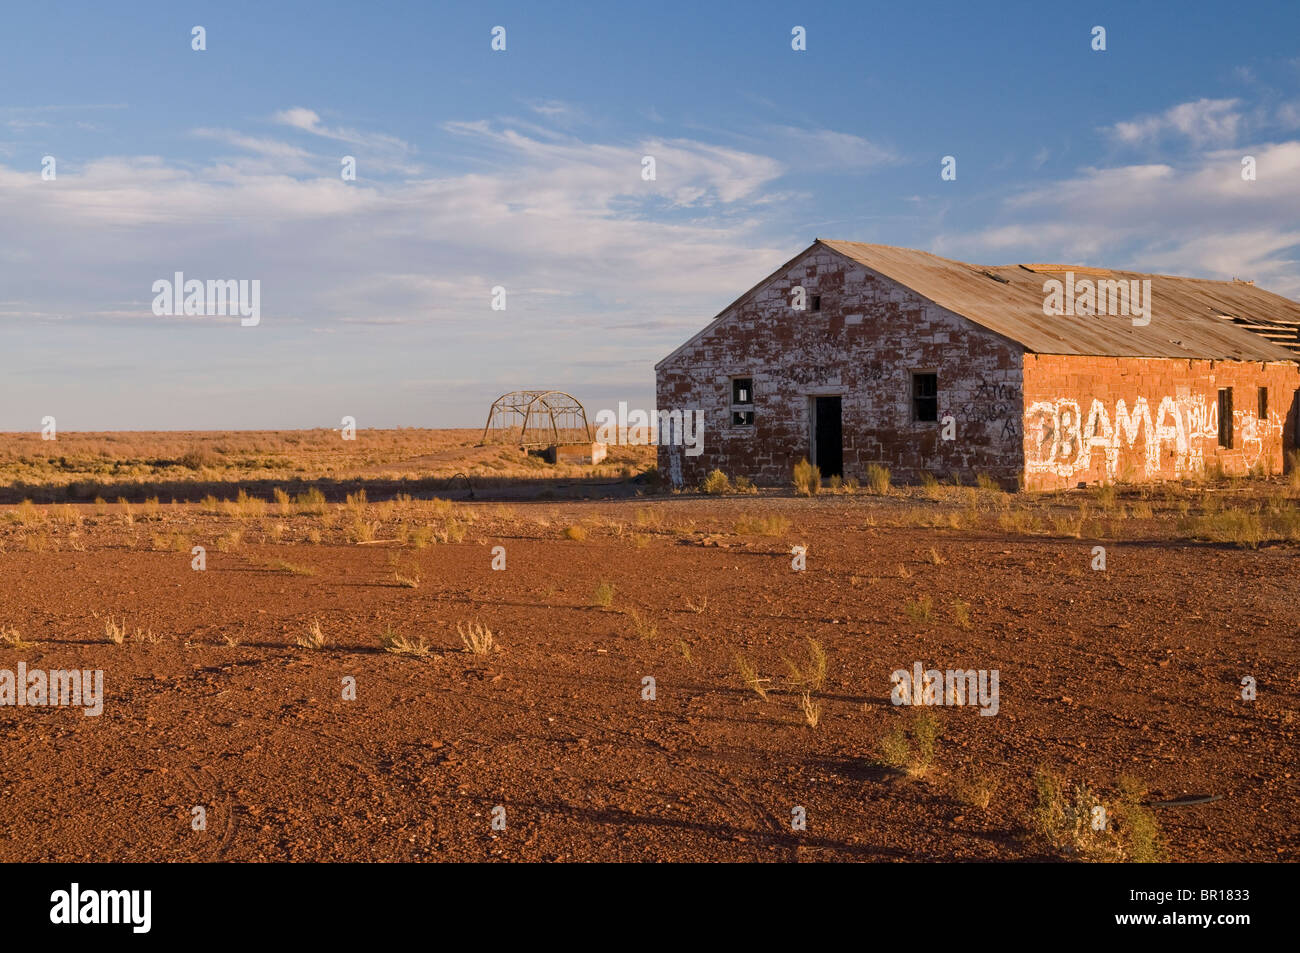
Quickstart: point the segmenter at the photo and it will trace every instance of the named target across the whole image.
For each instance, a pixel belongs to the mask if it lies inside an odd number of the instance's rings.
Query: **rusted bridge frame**
[[[513,433],[518,427],[518,445],[522,447],[540,447],[579,442],[575,437],[579,431],[585,435],[581,440],[592,442],[592,433],[583,404],[571,395],[557,390],[528,390],[510,392],[502,395],[493,402],[484,429],[480,445],[513,442],[502,438]]]

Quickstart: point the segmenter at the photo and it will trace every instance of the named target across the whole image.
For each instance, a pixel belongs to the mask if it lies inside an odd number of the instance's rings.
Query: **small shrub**
[[[738,535],[755,535],[773,537],[784,535],[790,528],[790,520],[780,515],[773,514],[764,516],[744,515],[738,518],[734,526],[734,532]]]
[[[319,489],[313,487],[305,491],[298,493],[294,499],[294,507],[299,515],[323,515],[327,509],[325,497]]]
[[[354,543],[372,542],[376,537],[378,526],[377,522],[366,521],[358,517],[353,522],[348,530],[349,537]]]
[[[1192,532],[1198,537],[1217,542],[1229,542],[1241,547],[1256,549],[1265,538],[1265,531],[1258,514],[1237,510],[1225,510],[1214,514],[1195,518],[1191,524]]]
[[[715,469],[706,476],[701,486],[702,491],[709,495],[720,495],[728,492],[731,488],[728,476],[719,469]]]
[[[220,459],[213,452],[205,448],[193,448],[182,455],[177,462],[182,466],[195,471],[208,467],[216,466]]]
[[[905,728],[896,728],[882,738],[880,744],[883,764],[898,769],[914,777],[922,776],[929,772],[935,761],[937,740],[941,733],[939,721],[932,712],[924,708],[913,709],[911,725]]]
[[[989,775],[982,774],[958,781],[957,793],[960,800],[970,806],[982,811],[987,810],[1000,785],[999,780]]]
[[[885,735],[880,741],[881,759],[883,764],[896,769],[902,769],[908,764],[910,757],[910,745],[905,731],[901,728],[896,728]]]
[[[1087,784],[1074,784],[1070,790],[1061,776],[1045,768],[1038,768],[1034,778],[1036,799],[1032,820],[1035,831],[1055,850],[1066,856],[1088,861],[1149,863],[1163,859],[1164,851],[1161,834],[1155,816],[1142,802],[1145,787],[1136,779],[1126,776],[1120,778],[1118,799],[1110,807]]]
[[[933,602],[929,594],[909,601],[904,605],[905,613],[910,621],[915,624],[927,623],[932,619]]]
[[[592,603],[594,606],[602,608],[609,608],[612,604],[615,593],[615,587],[607,581],[602,580],[595,588],[593,592]]]
[[[268,506],[266,502],[259,498],[250,496],[246,491],[240,489],[235,500],[226,503],[226,511],[229,515],[242,519],[249,519],[260,518],[266,514]]]
[[[891,485],[891,474],[889,468],[874,463],[867,466],[864,473],[865,484],[872,492],[883,495],[888,493]]]
[[[803,458],[795,466],[793,472],[793,484],[796,491],[799,495],[808,496],[816,495],[820,490],[821,486],[821,476],[819,468]]]
[[[969,629],[971,625],[970,612],[970,604],[959,600],[953,600],[951,605],[953,621],[960,629]]]
[[[571,525],[566,528],[563,534],[566,539],[577,541],[584,541],[587,537],[587,532],[585,528],[580,525]]]

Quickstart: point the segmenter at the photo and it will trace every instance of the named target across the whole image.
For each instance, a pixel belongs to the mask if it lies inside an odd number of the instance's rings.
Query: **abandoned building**
[[[1008,486],[1047,489],[1110,481],[1143,482],[1185,477],[1220,467],[1225,473],[1280,472],[1296,442],[1300,373],[1300,304],[1242,281],[1207,280],[1058,265],[978,266],[904,248],[819,239],[728,306],[714,320],[655,367],[658,410],[704,411],[703,452],[690,457],[661,433],[658,466],[674,485],[696,484],[715,468],[765,484],[786,483],[801,457],[818,465],[823,476],[861,477],[871,463],[888,467],[895,481],[914,482],[924,473],[971,482],[982,473]],[[1047,302],[1062,285],[1072,298],[1064,313]]]

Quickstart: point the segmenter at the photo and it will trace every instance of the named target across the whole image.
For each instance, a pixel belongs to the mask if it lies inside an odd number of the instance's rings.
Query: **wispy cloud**
[[[353,146],[364,147],[386,155],[408,156],[415,153],[415,148],[409,143],[395,136],[380,133],[364,132],[350,128],[325,125],[318,113],[311,109],[302,107],[294,107],[273,113],[272,121],[321,138],[346,143]]]
[[[856,135],[822,128],[810,129],[791,126],[773,126],[771,131],[793,149],[789,160],[805,168],[825,170],[837,169],[858,170],[899,162],[899,157],[893,150]]]
[[[1178,104],[1158,114],[1144,116],[1114,124],[1108,131],[1119,142],[1130,145],[1148,145],[1157,143],[1170,136],[1182,137],[1196,147],[1211,145],[1228,145],[1234,143],[1245,119],[1239,109],[1241,101],[1235,98],[1219,99],[1203,98],[1195,101]]]

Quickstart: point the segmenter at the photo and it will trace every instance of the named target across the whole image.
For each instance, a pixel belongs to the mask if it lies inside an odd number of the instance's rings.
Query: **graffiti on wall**
[[[1162,397],[1153,411],[1145,397],[1137,397],[1130,408],[1123,398],[1117,400],[1110,414],[1101,400],[1092,399],[1085,415],[1078,400],[1066,399],[1033,402],[1025,411],[1024,426],[1027,470],[1069,477],[1093,467],[1094,454],[1101,452],[1107,477],[1118,477],[1121,450],[1140,448],[1139,458],[1145,477],[1159,474],[1163,455],[1171,458],[1174,477],[1204,470],[1206,447],[1216,448],[1219,428],[1217,400],[1201,395]],[[1235,411],[1234,418],[1237,448],[1247,468],[1260,461],[1267,443],[1279,441],[1284,423],[1275,413],[1263,420],[1248,411]]]
[[[980,381],[972,399],[957,410],[963,422],[984,424],[1000,423],[1002,440],[1019,438],[1018,417],[1019,388],[1014,384],[1001,382]]]

